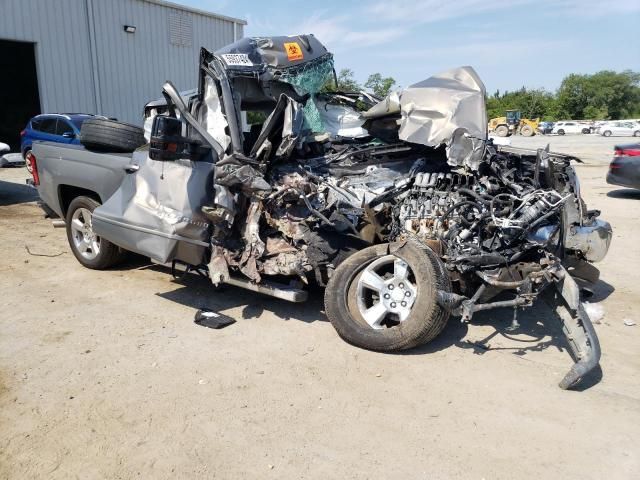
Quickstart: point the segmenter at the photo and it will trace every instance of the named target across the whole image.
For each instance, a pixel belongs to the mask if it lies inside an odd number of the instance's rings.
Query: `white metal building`
[[[0,0],[0,140],[15,145],[19,133],[31,116],[40,113],[62,112],[98,113],[132,123],[141,124],[143,103],[161,96],[161,85],[166,80],[172,80],[180,90],[196,88],[199,51],[201,46],[214,50],[241,38],[246,21],[194,9],[161,0]]]

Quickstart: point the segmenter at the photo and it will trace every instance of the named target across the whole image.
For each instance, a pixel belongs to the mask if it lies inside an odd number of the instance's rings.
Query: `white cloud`
[[[509,9],[522,5],[534,2],[536,0],[511,0],[507,2],[491,0],[457,0],[453,1],[431,0],[397,0],[392,2],[388,1],[376,1],[369,9],[372,18],[378,18],[388,22],[401,22],[408,26],[412,26],[463,17],[467,17],[490,11]]]
[[[407,30],[399,26],[395,27],[354,29],[353,25],[357,23],[351,15],[344,14],[336,16],[322,10],[313,14],[300,24],[299,31],[303,33],[312,33],[331,50],[335,52],[360,48],[364,48],[387,43],[405,34]]]
[[[640,12],[640,1],[636,0],[612,0],[608,1],[596,0],[558,0],[555,2],[548,2],[551,9],[553,5],[566,13],[582,16],[592,16],[615,15],[629,13]]]

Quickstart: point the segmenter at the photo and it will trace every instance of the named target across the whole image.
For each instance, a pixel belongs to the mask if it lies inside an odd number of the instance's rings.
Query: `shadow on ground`
[[[0,180],[0,206],[6,206],[10,205],[30,202],[38,200],[38,194],[35,189],[25,184],[10,182]]]
[[[584,298],[584,300],[593,303],[602,301],[607,298],[615,291],[615,287],[604,280],[600,280],[594,284],[592,290],[592,294]]]
[[[180,287],[175,290],[156,294],[160,297],[196,309],[206,308],[216,311],[222,311],[243,306],[242,313],[242,319],[251,319],[259,317],[265,312],[269,312],[284,320],[298,320],[308,323],[316,321],[327,321],[324,314],[323,291],[312,289],[309,293],[309,298],[307,302],[299,304],[289,302],[228,285],[215,289],[208,278],[201,277],[195,274],[190,274],[173,282]],[[166,274],[171,272],[169,268],[160,265],[154,265],[147,267]]]
[[[622,199],[631,199],[640,200],[640,190],[633,189],[627,188],[621,188],[623,189],[618,189],[607,192],[607,196],[611,198]]]
[[[455,347],[472,350],[474,354],[481,355],[491,351],[502,351],[523,357],[531,353],[543,351],[550,348],[567,354],[567,373],[573,362],[562,328],[562,322],[555,309],[540,298],[532,307],[518,311],[518,327],[513,329],[513,309],[499,309],[479,312],[474,315],[471,325],[460,322],[459,317],[451,317],[443,332],[435,339],[427,344],[410,350],[390,353],[394,355],[423,355]],[[230,286],[224,286],[216,290],[207,278],[192,273],[172,282],[179,288],[168,292],[156,293],[159,297],[195,309],[207,308],[219,312],[234,308],[242,308],[242,319],[257,318],[267,311],[284,320],[295,320],[310,323],[317,321],[328,321],[324,313],[323,291],[317,288],[310,290],[308,301],[299,305]],[[152,264],[142,257],[135,256],[121,269],[152,269],[163,275],[171,275],[171,270],[165,266]],[[585,377],[575,390],[584,390],[598,383],[602,377],[602,370],[598,367]],[[495,329],[484,338],[475,341],[465,340],[467,333],[476,326],[487,326]],[[613,286],[600,280],[590,301],[599,301],[613,292]],[[500,341],[493,341],[501,336]]]

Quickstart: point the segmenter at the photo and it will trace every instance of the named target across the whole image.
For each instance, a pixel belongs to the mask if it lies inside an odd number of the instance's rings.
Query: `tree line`
[[[487,108],[488,118],[504,116],[506,110],[517,109],[521,111],[524,118],[539,118],[546,121],[553,121],[565,119],[583,120],[613,120],[631,118],[640,118],[640,73],[629,70],[618,72],[606,70],[591,74],[570,74],[563,79],[559,88],[554,92],[539,88],[522,88],[515,91],[495,92],[487,97]],[[363,86],[356,82],[353,70],[343,69],[337,74],[338,90],[347,91],[369,90],[378,96],[384,97],[395,87],[396,81],[391,77],[384,77],[379,73],[370,74]]]

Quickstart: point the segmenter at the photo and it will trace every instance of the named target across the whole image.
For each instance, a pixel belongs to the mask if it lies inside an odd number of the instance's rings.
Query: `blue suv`
[[[37,140],[61,143],[74,144],[80,144],[79,136],[82,123],[89,118],[95,118],[95,115],[85,114],[42,114],[34,117],[29,121],[26,127],[21,133],[21,152],[24,158],[29,150],[31,150],[33,141]]]

